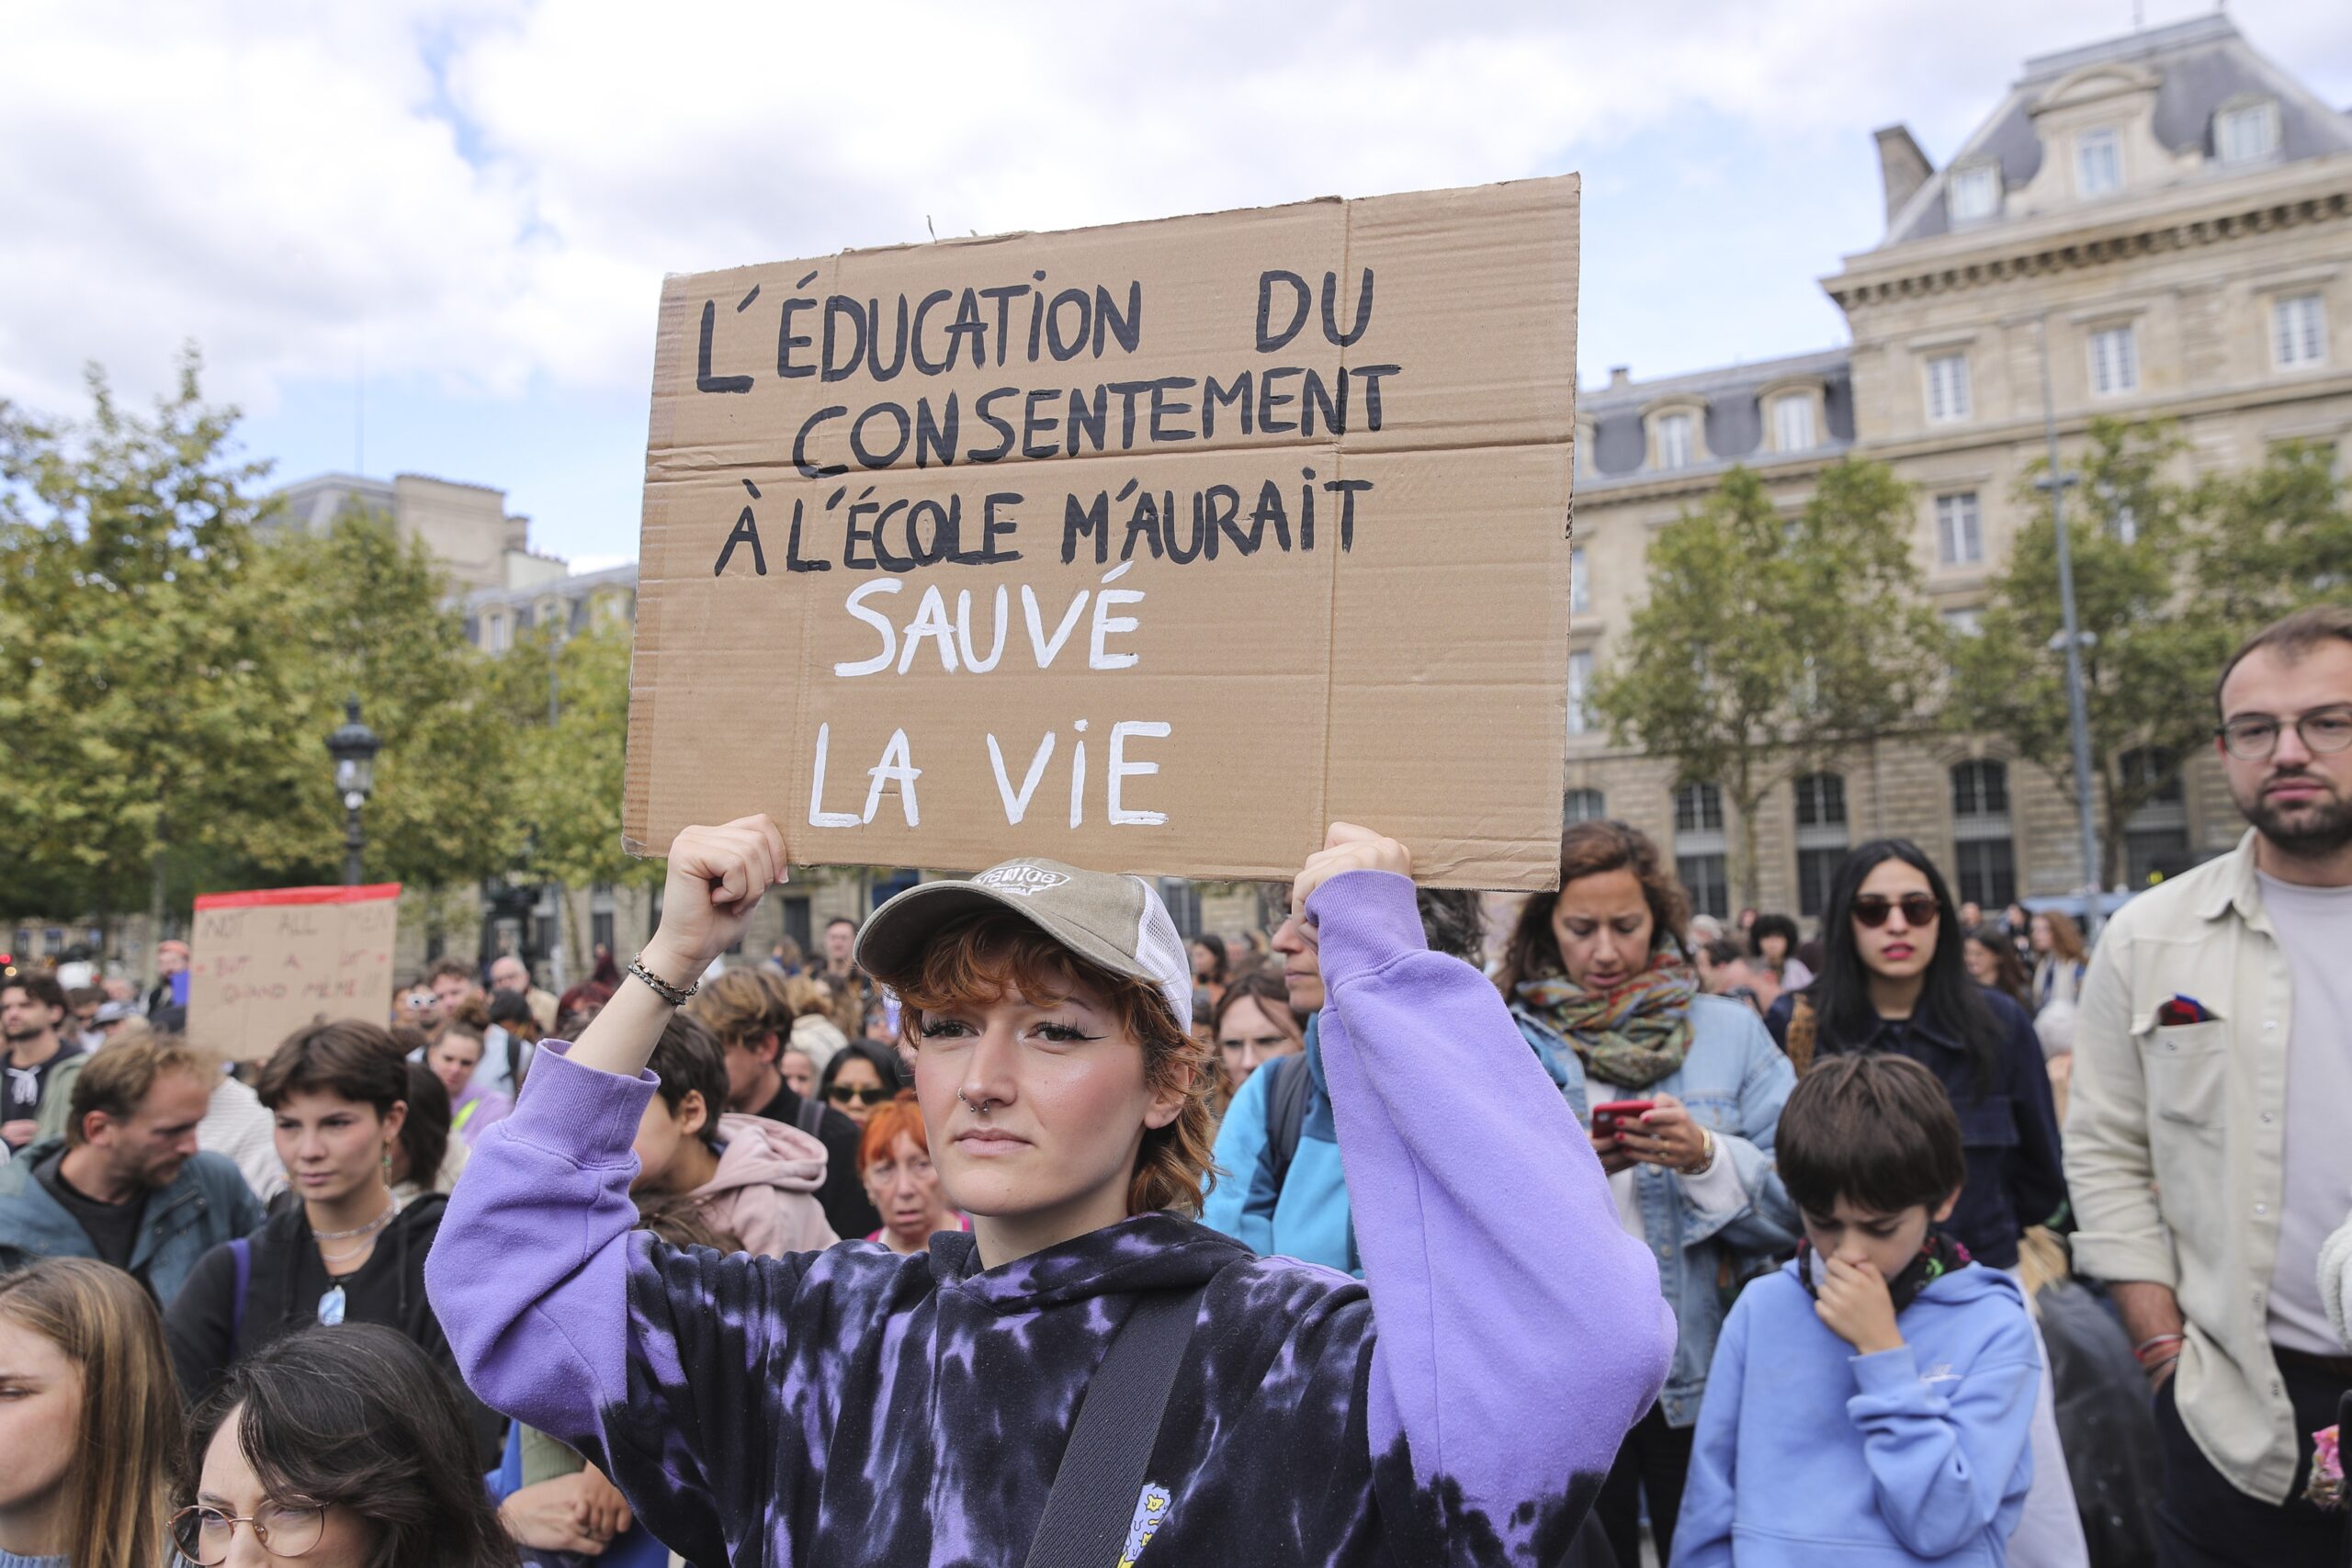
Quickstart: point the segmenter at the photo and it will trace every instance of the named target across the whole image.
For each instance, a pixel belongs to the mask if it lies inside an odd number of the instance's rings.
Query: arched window
[[[1830,884],[1849,846],[1845,791],[1842,775],[1826,772],[1806,774],[1794,780],[1794,820],[1798,863],[1799,909],[1803,916],[1817,917],[1826,907]]]
[[[2179,756],[2163,748],[2136,748],[2118,759],[2123,790],[2143,800],[2126,821],[2124,829],[2127,886],[2135,889],[2187,868],[2190,859],[2188,818]]]
[[[1565,821],[1569,824],[1605,819],[1607,816],[1606,800],[1602,791],[1589,788],[1568,789],[1565,795]]]
[[[2006,763],[1996,760],[1972,760],[1954,764],[1950,771],[1959,900],[1976,903],[1987,912],[2003,908],[2016,898],[2014,852]]]
[[[1712,782],[1688,782],[1675,790],[1675,851],[1678,874],[1689,895],[1693,911],[1728,919],[1731,912],[1727,874],[1727,843],[1720,787]]]

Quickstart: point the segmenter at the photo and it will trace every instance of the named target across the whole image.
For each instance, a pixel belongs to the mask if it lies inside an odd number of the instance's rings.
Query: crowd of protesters
[[[1920,845],[1880,839],[1847,854],[1811,932],[1787,915],[1695,916],[1658,845],[1623,822],[1579,822],[1563,835],[1559,881],[1490,934],[1477,896],[1414,887],[1402,845],[1341,823],[1254,932],[1182,937],[1148,883],[1030,859],[915,889],[799,950],[722,967],[789,851],[764,817],[681,834],[653,941],[555,996],[517,960],[444,961],[396,987],[390,1018],[317,1022],[233,1073],[185,1040],[185,946],[149,993],[27,968],[0,977],[0,1568],[164,1565],[1056,1562],[1728,1563],[2334,1564],[2348,1559],[2335,1429],[2352,1382],[2345,1300],[2352,1280],[2352,612],[2317,610],[2269,627],[2220,672],[2216,750],[2249,830],[2235,850],[2124,903],[2093,943],[2064,908],[1965,904]]]

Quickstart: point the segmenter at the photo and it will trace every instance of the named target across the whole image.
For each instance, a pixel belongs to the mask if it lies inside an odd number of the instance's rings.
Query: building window
[[[1566,790],[1564,800],[1564,818],[1568,824],[1606,819],[1607,815],[1605,796],[1602,791],[1587,788]]]
[[[1988,161],[1969,165],[1953,172],[1950,186],[1951,217],[1956,223],[1992,217],[1999,210],[2002,192],[1999,164]]]
[[[502,652],[507,650],[511,642],[510,623],[503,614],[493,614],[486,618],[485,624],[487,636],[484,645],[490,652]]]
[[[1691,465],[1693,450],[1693,416],[1685,411],[1659,415],[1656,423],[1658,468],[1669,470],[1681,468]]]
[[[2222,163],[2239,164],[2267,158],[2277,152],[2278,145],[2278,114],[2276,100],[2265,100],[2222,109],[2215,118],[2215,148]]]
[[[2124,831],[2127,886],[2140,888],[2188,868],[2191,861],[2185,795],[2178,757],[2159,748],[2140,748],[2125,753],[2118,761],[2124,789],[2136,795],[2145,790],[2144,803],[2126,820]]]
[[[2130,323],[2094,331],[2089,337],[2091,388],[2095,396],[2112,396],[2137,390],[2139,379],[2135,326]]]
[[[1581,547],[1573,547],[1571,551],[1570,607],[1572,613],[1585,613],[1591,609],[1590,588],[1586,549]]]
[[[1950,634],[1956,637],[1974,637],[1982,635],[1982,610],[1978,607],[1972,606],[1943,610],[1941,617],[1944,626]]]
[[[1931,423],[1945,423],[1967,419],[1971,413],[1972,404],[1968,362],[1964,353],[1933,356],[1927,360],[1928,416]]]
[[[1826,908],[1829,886],[1849,849],[1847,808],[1842,776],[1830,773],[1819,773],[1799,777],[1793,784],[1795,836],[1798,857],[1799,909],[1802,916],[1816,917]]]
[[[2310,367],[2325,363],[2326,346],[2324,299],[2319,293],[2311,293],[2276,299],[2272,306],[2272,340],[2275,367],[2281,369]]]
[[[616,904],[613,886],[605,883],[592,884],[590,906],[592,942],[602,946],[609,952],[616,950],[615,909]]]
[[[2120,149],[2116,133],[2112,129],[2102,128],[2083,131],[2075,138],[2077,195],[2087,198],[2120,189],[2121,179]]]
[[[1984,557],[1977,492],[1972,491],[1936,496],[1935,502],[1939,558],[1944,565],[1965,565],[1981,563]]]
[[[1677,872],[1690,897],[1693,911],[1728,919],[1730,914],[1725,838],[1721,790],[1712,782],[1685,783],[1674,792]]]
[[[1570,735],[1583,735],[1590,729],[1590,720],[1587,699],[1592,675],[1593,655],[1589,649],[1570,652],[1568,663],[1567,728]]]
[[[1772,405],[1775,446],[1778,451],[1787,453],[1809,451],[1816,445],[1813,397],[1805,393],[1792,393],[1776,397]]]
[[[1956,867],[1960,899],[1990,910],[2006,907],[2016,897],[2016,876],[2006,764],[1996,760],[1962,761],[1951,769]]]

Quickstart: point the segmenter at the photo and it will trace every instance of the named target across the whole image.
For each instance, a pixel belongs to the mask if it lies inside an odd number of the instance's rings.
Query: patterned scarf
[[[1655,955],[1650,967],[1609,991],[1590,992],[1556,975],[1521,981],[1514,989],[1527,1009],[1572,1044],[1589,1073],[1605,1082],[1629,1089],[1643,1089],[1678,1072],[1683,1064],[1690,1041],[1690,1006],[1700,987],[1692,970],[1666,951]]]
[[[1965,1246],[1938,1227],[1930,1225],[1920,1250],[1901,1274],[1887,1282],[1892,1303],[1897,1314],[1908,1306],[1929,1282],[1973,1262]],[[1801,1238],[1796,1257],[1800,1281],[1810,1295],[1818,1297],[1815,1276],[1817,1256],[1808,1238]]]

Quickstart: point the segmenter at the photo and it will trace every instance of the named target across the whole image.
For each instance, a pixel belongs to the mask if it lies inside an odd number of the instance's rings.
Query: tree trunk
[[[1737,772],[1734,786],[1733,807],[1739,818],[1738,897],[1734,912],[1739,908],[1761,908],[1758,819],[1763,791],[1753,784],[1749,769],[1743,765]]]

